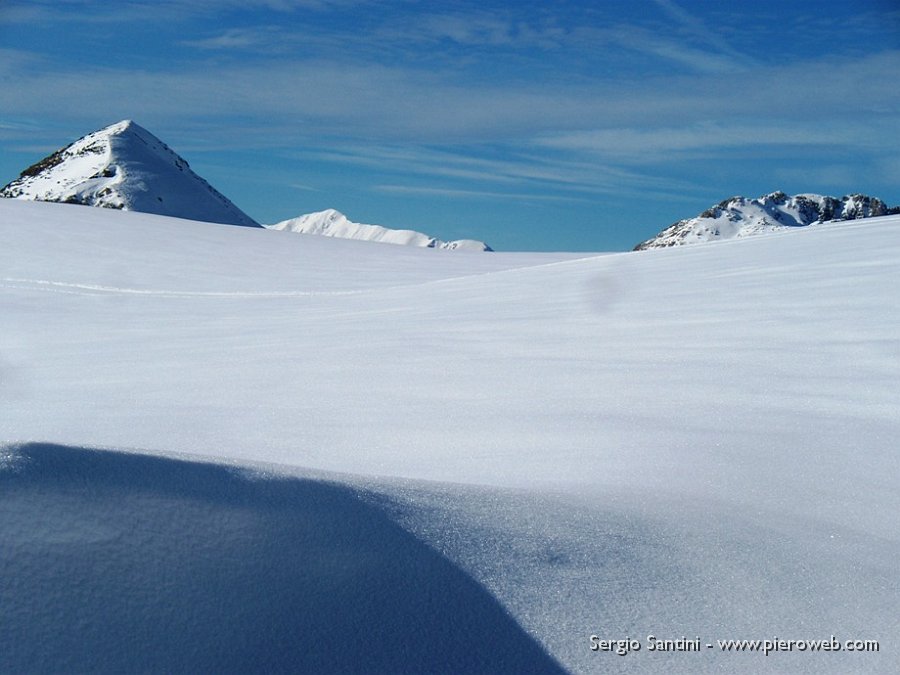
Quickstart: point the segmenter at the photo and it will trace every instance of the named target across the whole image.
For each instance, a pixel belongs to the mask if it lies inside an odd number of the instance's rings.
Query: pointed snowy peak
[[[142,212],[210,222],[245,226],[260,227],[256,222],[190,169],[188,163],[154,135],[131,120],[123,120],[87,135],[46,157],[23,171],[19,177],[0,190],[0,197],[38,201],[61,202]]]
[[[736,196],[722,201],[693,218],[677,221],[652,238],[637,245],[634,250],[671,247],[724,239],[739,238],[797,227],[803,227],[833,220],[849,220],[900,213],[900,207],[888,207],[881,199],[860,194],[852,194],[839,198],[814,194],[800,194],[793,196],[778,191],[753,199]]]
[[[342,213],[332,208],[323,211],[311,213],[270,225],[264,226],[271,229],[326,236],[430,248],[471,250],[480,251],[493,251],[488,245],[480,241],[465,239],[445,242],[426,234],[417,231],[392,229],[377,225],[364,224],[352,222]]]

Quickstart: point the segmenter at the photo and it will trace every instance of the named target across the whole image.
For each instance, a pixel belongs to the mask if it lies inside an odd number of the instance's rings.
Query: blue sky
[[[0,185],[34,161],[90,131],[127,117],[135,120],[184,156],[195,170],[257,220],[269,223],[320,209],[337,208],[356,221],[422,230],[446,239],[469,237],[485,240],[498,250],[625,250],[671,223],[732,195],[756,196],[776,190],[840,195],[861,191],[900,205],[900,5],[890,0],[731,3],[646,0],[595,2],[455,2],[316,0],[3,0],[0,9]]]

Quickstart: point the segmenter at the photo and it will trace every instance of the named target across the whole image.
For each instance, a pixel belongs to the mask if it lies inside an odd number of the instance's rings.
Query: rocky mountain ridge
[[[900,207],[888,207],[881,199],[861,194],[851,194],[840,198],[807,193],[790,196],[783,192],[778,191],[753,199],[737,196],[724,200],[693,218],[679,220],[663,230],[656,236],[638,244],[634,250],[641,250],[686,245],[725,239],[739,238],[798,227],[804,227],[834,220],[849,220],[900,213]]]
[[[255,227],[262,227],[203,179],[191,170],[187,162],[154,135],[131,120],[124,120],[87,135],[46,157],[26,169],[14,180],[0,190],[0,197],[39,201],[58,202],[142,212],[225,224]]]

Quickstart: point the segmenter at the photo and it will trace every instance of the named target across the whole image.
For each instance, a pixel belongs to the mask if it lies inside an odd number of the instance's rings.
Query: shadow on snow
[[[330,672],[559,672],[559,666],[508,615],[492,596],[457,567],[390,521],[381,511],[360,499],[354,490],[330,483],[292,478],[262,478],[219,465],[43,444],[27,444],[0,455],[0,671],[210,672],[291,671]]]

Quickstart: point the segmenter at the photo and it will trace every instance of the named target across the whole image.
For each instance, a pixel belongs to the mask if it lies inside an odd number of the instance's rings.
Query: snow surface
[[[279,670],[296,665],[319,671],[553,671],[556,662],[572,672],[898,672],[900,561],[900,305],[900,217],[873,218],[689,248],[582,257],[553,254],[465,255],[184,221],[142,214],[0,199],[0,440],[0,558],[0,670]],[[606,637],[806,638],[878,639],[880,653],[652,653],[591,653],[590,634]]]
[[[900,213],[899,208],[889,208],[881,199],[859,194],[853,194],[838,198],[813,194],[803,194],[789,196],[782,192],[774,192],[756,199],[749,199],[738,196],[725,200],[694,218],[681,220],[673,224],[654,237],[635,246],[636,250],[660,248],[751,236],[818,224],[835,220],[848,220],[888,215]]]
[[[490,247],[480,241],[465,239],[446,242],[421,232],[386,228],[382,226],[357,223],[348,220],[345,215],[333,209],[308,214],[265,226],[271,229],[287,231],[304,234],[313,234],[334,237],[431,248],[472,250],[477,251],[491,251]]]
[[[85,136],[26,170],[21,176],[0,190],[0,197],[53,202],[62,202],[172,216],[226,224],[260,227],[256,222],[190,169],[188,163],[152,134],[131,120],[124,120]]]

